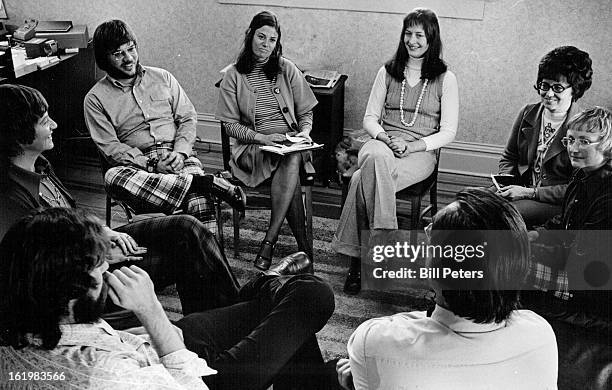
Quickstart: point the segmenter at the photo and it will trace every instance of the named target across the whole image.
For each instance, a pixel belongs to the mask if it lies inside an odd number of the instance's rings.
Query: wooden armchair
[[[305,215],[306,219],[305,223],[306,237],[312,249],[313,236],[312,227],[312,188],[315,177],[313,172],[300,172],[300,179]],[[221,136],[223,164],[225,170],[231,173],[231,168],[229,163],[231,158],[231,151],[230,138],[226,131],[225,127],[221,122]],[[239,256],[240,230],[240,213],[234,209],[233,212],[233,229],[234,233],[233,242],[235,256]],[[247,210],[270,209],[269,198],[264,206],[255,205],[251,198],[247,194]],[[233,184],[244,186],[242,182],[233,176],[227,179]],[[269,180],[254,189],[261,190],[265,190],[265,188],[270,186]],[[312,258],[312,253],[307,254]]]

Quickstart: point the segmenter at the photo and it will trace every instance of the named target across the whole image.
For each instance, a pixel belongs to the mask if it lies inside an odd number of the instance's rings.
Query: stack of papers
[[[268,145],[260,146],[260,149],[269,152],[281,155],[283,155],[310,150],[318,149],[323,147],[325,145],[315,143],[308,139],[300,137],[293,137],[287,135],[285,142],[274,145]]]

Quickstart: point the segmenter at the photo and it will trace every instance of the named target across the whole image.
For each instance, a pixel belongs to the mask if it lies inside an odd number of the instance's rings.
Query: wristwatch
[[[153,173],[156,171],[156,167],[159,160],[157,157],[152,157],[148,159],[146,164],[147,172],[152,173]]]
[[[533,190],[533,194],[532,192],[531,198],[532,200],[536,200],[537,198],[537,188],[534,187]]]

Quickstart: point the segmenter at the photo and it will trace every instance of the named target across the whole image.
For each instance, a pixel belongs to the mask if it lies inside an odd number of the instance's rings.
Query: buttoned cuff
[[[166,355],[160,358],[161,363],[168,369],[179,370],[185,374],[190,376],[197,377],[213,375],[217,373],[217,371],[208,366],[206,361],[198,357],[198,355],[190,351],[186,349],[181,349]]]

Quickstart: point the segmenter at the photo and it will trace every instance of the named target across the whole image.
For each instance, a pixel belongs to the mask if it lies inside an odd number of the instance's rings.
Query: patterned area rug
[[[346,356],[346,342],[356,327],[369,318],[393,314],[401,311],[424,310],[428,304],[429,293],[424,290],[406,291],[406,294],[365,291],[356,296],[344,294],[342,289],[348,267],[348,260],[332,251],[329,244],[339,220],[314,217],[313,222],[314,242],[315,274],[326,280],[332,287],[335,295],[336,309],[326,326],[318,334],[318,339],[326,360]],[[234,254],[232,218],[229,210],[224,213],[224,246],[227,257],[241,284],[257,274],[252,264],[267,227],[270,211],[247,211],[245,219],[241,222],[240,229],[241,237],[238,254]],[[284,223],[276,248],[273,262],[297,250],[295,241],[287,225]],[[171,318],[176,319],[181,317],[180,302],[174,288],[167,288],[159,298]]]

